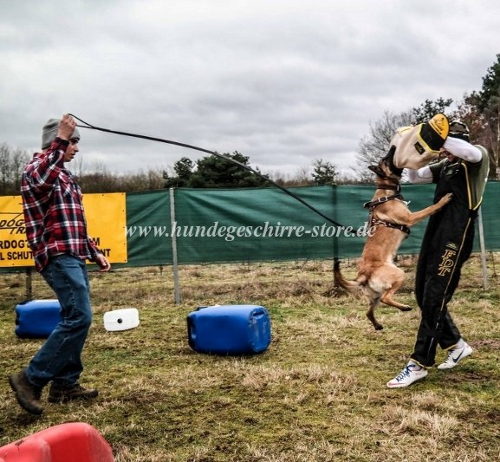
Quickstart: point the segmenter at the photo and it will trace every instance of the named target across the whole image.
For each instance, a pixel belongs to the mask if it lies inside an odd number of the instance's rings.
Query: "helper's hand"
[[[62,118],[59,124],[57,135],[60,139],[69,140],[74,131],[76,127],[76,122],[72,116],[66,113]]]

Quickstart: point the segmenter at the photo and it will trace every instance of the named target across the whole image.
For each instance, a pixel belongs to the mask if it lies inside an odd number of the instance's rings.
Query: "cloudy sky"
[[[264,173],[293,175],[312,166],[313,160],[324,159],[346,173],[355,165],[360,140],[369,133],[369,124],[380,119],[386,110],[396,114],[440,97],[461,101],[464,94],[481,89],[482,79],[500,51],[499,0],[303,0],[43,0],[0,0],[0,143],[31,152],[39,147],[43,122],[69,112],[94,125],[178,141],[222,153],[239,151]],[[80,153],[85,169],[100,165],[115,173],[170,167],[183,156],[198,160],[202,153],[163,144],[81,129]]]

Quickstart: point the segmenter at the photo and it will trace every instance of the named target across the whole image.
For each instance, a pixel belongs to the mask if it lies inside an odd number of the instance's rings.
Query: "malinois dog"
[[[410,211],[400,192],[400,183],[402,170],[395,167],[392,161],[394,149],[376,165],[367,167],[377,175],[376,182],[377,188],[371,201],[364,205],[370,212],[369,227],[370,231],[358,264],[358,275],[353,281],[345,280],[340,271],[340,262],[336,261],[334,267],[334,280],[336,285],[341,287],[352,293],[361,291],[367,298],[369,302],[369,307],[366,314],[376,330],[380,330],[384,327],[375,319],[374,311],[380,302],[397,308],[402,311],[410,311],[411,307],[393,300],[393,296],[403,283],[405,278],[405,272],[395,265],[394,259],[402,242],[409,234],[412,226],[440,210],[452,199],[452,193],[447,194],[436,203],[417,212]]]

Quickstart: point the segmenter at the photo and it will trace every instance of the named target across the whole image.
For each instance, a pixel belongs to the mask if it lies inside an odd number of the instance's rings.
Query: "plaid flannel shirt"
[[[68,145],[67,141],[56,138],[45,153],[36,153],[33,158],[26,166],[22,176],[21,191],[27,239],[35,260],[36,270],[41,271],[47,264],[51,256],[67,253],[82,259],[94,260],[99,250],[87,233],[87,226],[82,201],[82,193],[71,172],[64,167],[63,157]]]

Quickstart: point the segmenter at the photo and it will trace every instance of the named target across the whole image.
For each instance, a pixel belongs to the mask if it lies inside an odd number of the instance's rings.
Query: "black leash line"
[[[231,158],[210,150],[187,144],[170,140],[154,137],[109,129],[95,126],[88,123],[73,114],[69,114],[75,119],[82,123],[84,125],[77,125],[77,127],[95,130],[103,132],[132,137],[147,140],[159,142],[194,150],[210,154],[231,162],[242,168],[247,170],[268,182],[295,199],[326,220],[334,225],[343,229],[346,227],[324,214],[313,206],[288,189],[278,184],[266,176],[248,166],[241,163]]]

